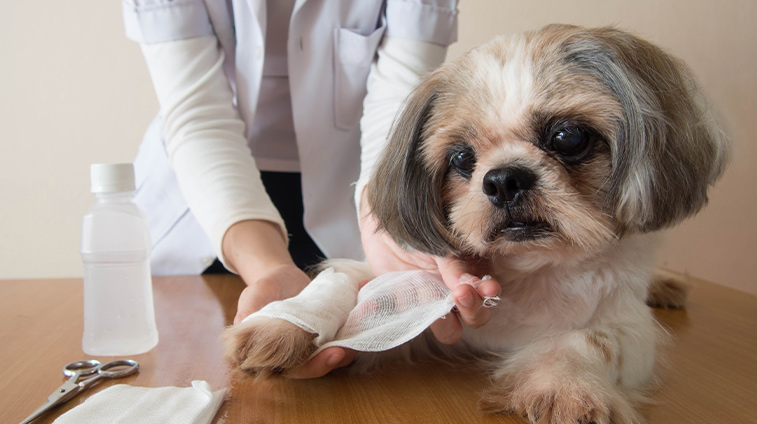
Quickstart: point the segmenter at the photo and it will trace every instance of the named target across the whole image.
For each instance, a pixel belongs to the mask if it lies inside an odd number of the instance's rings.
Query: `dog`
[[[411,93],[394,125],[387,147],[365,192],[381,230],[407,249],[440,256],[449,255],[486,259],[493,277],[501,284],[501,301],[487,324],[477,329],[465,328],[462,342],[443,347],[427,334],[394,350],[411,356],[484,357],[492,370],[492,385],[482,396],[480,407],[486,413],[515,413],[534,423],[637,423],[643,421],[635,409],[653,378],[657,348],[665,336],[646,302],[681,303],[681,288],[654,278],[656,245],[663,231],[700,211],[707,202],[707,190],[723,173],[729,157],[728,137],[687,65],[651,43],[619,29],[550,25],[540,30],[496,38],[427,75]],[[259,375],[288,374],[306,362],[313,350],[313,335],[285,321],[262,318],[228,329],[225,338],[229,359],[243,369]],[[356,367],[371,366],[394,354],[358,354]]]

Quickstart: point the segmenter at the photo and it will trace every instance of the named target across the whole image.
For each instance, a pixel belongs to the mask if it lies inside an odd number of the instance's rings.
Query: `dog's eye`
[[[591,138],[591,134],[577,126],[573,125],[569,125],[560,128],[555,131],[552,136],[552,145],[555,151],[562,156],[568,158],[574,158],[586,152],[590,144]]]
[[[450,164],[453,169],[465,178],[470,178],[475,166],[476,158],[472,148],[466,146],[464,147],[459,147],[452,151],[450,159]]]

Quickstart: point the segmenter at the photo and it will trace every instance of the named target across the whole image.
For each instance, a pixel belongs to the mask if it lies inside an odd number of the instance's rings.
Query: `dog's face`
[[[368,200],[382,228],[400,243],[431,254],[509,255],[524,252],[592,252],[629,234],[654,231],[674,224],[705,206],[708,188],[722,173],[727,155],[723,136],[686,66],[660,49],[629,34],[610,28],[592,29],[555,25],[524,35],[497,38],[427,76],[409,97],[368,189]]]

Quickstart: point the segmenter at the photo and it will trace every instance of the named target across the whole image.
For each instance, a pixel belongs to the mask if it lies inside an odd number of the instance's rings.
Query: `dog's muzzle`
[[[488,171],[484,176],[482,190],[488,197],[491,203],[497,207],[502,208],[516,205],[522,196],[523,192],[530,189],[536,181],[536,176],[530,171],[521,167],[507,167]]]

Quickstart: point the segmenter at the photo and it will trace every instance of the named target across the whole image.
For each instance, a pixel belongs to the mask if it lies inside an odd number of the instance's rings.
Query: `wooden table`
[[[339,371],[320,379],[301,381],[280,380],[258,383],[235,377],[223,362],[218,334],[234,317],[237,298],[244,285],[236,276],[186,276],[154,278],[156,315],[160,336],[160,344],[148,353],[132,357],[141,363],[141,373],[123,380],[105,381],[91,390],[90,394],[116,383],[125,383],[136,386],[189,386],[192,380],[207,380],[214,389],[230,387],[227,398],[215,419],[216,423],[485,423],[493,422],[520,423],[520,419],[508,416],[485,416],[476,411],[477,394],[489,384],[485,375],[439,364],[413,367],[401,366],[377,375],[356,377]],[[703,281],[696,282],[687,310],[656,311],[659,320],[676,338],[666,350],[668,364],[661,387],[652,394],[656,404],[643,408],[643,414],[650,423],[757,423],[757,297]],[[49,393],[62,383],[61,367],[68,362],[90,358],[81,351],[82,319],[82,284],[80,279],[0,281],[0,362],[3,368],[0,383],[0,423],[18,423],[45,400]],[[35,422],[48,423],[64,412],[84,401],[88,394],[83,394]]]

